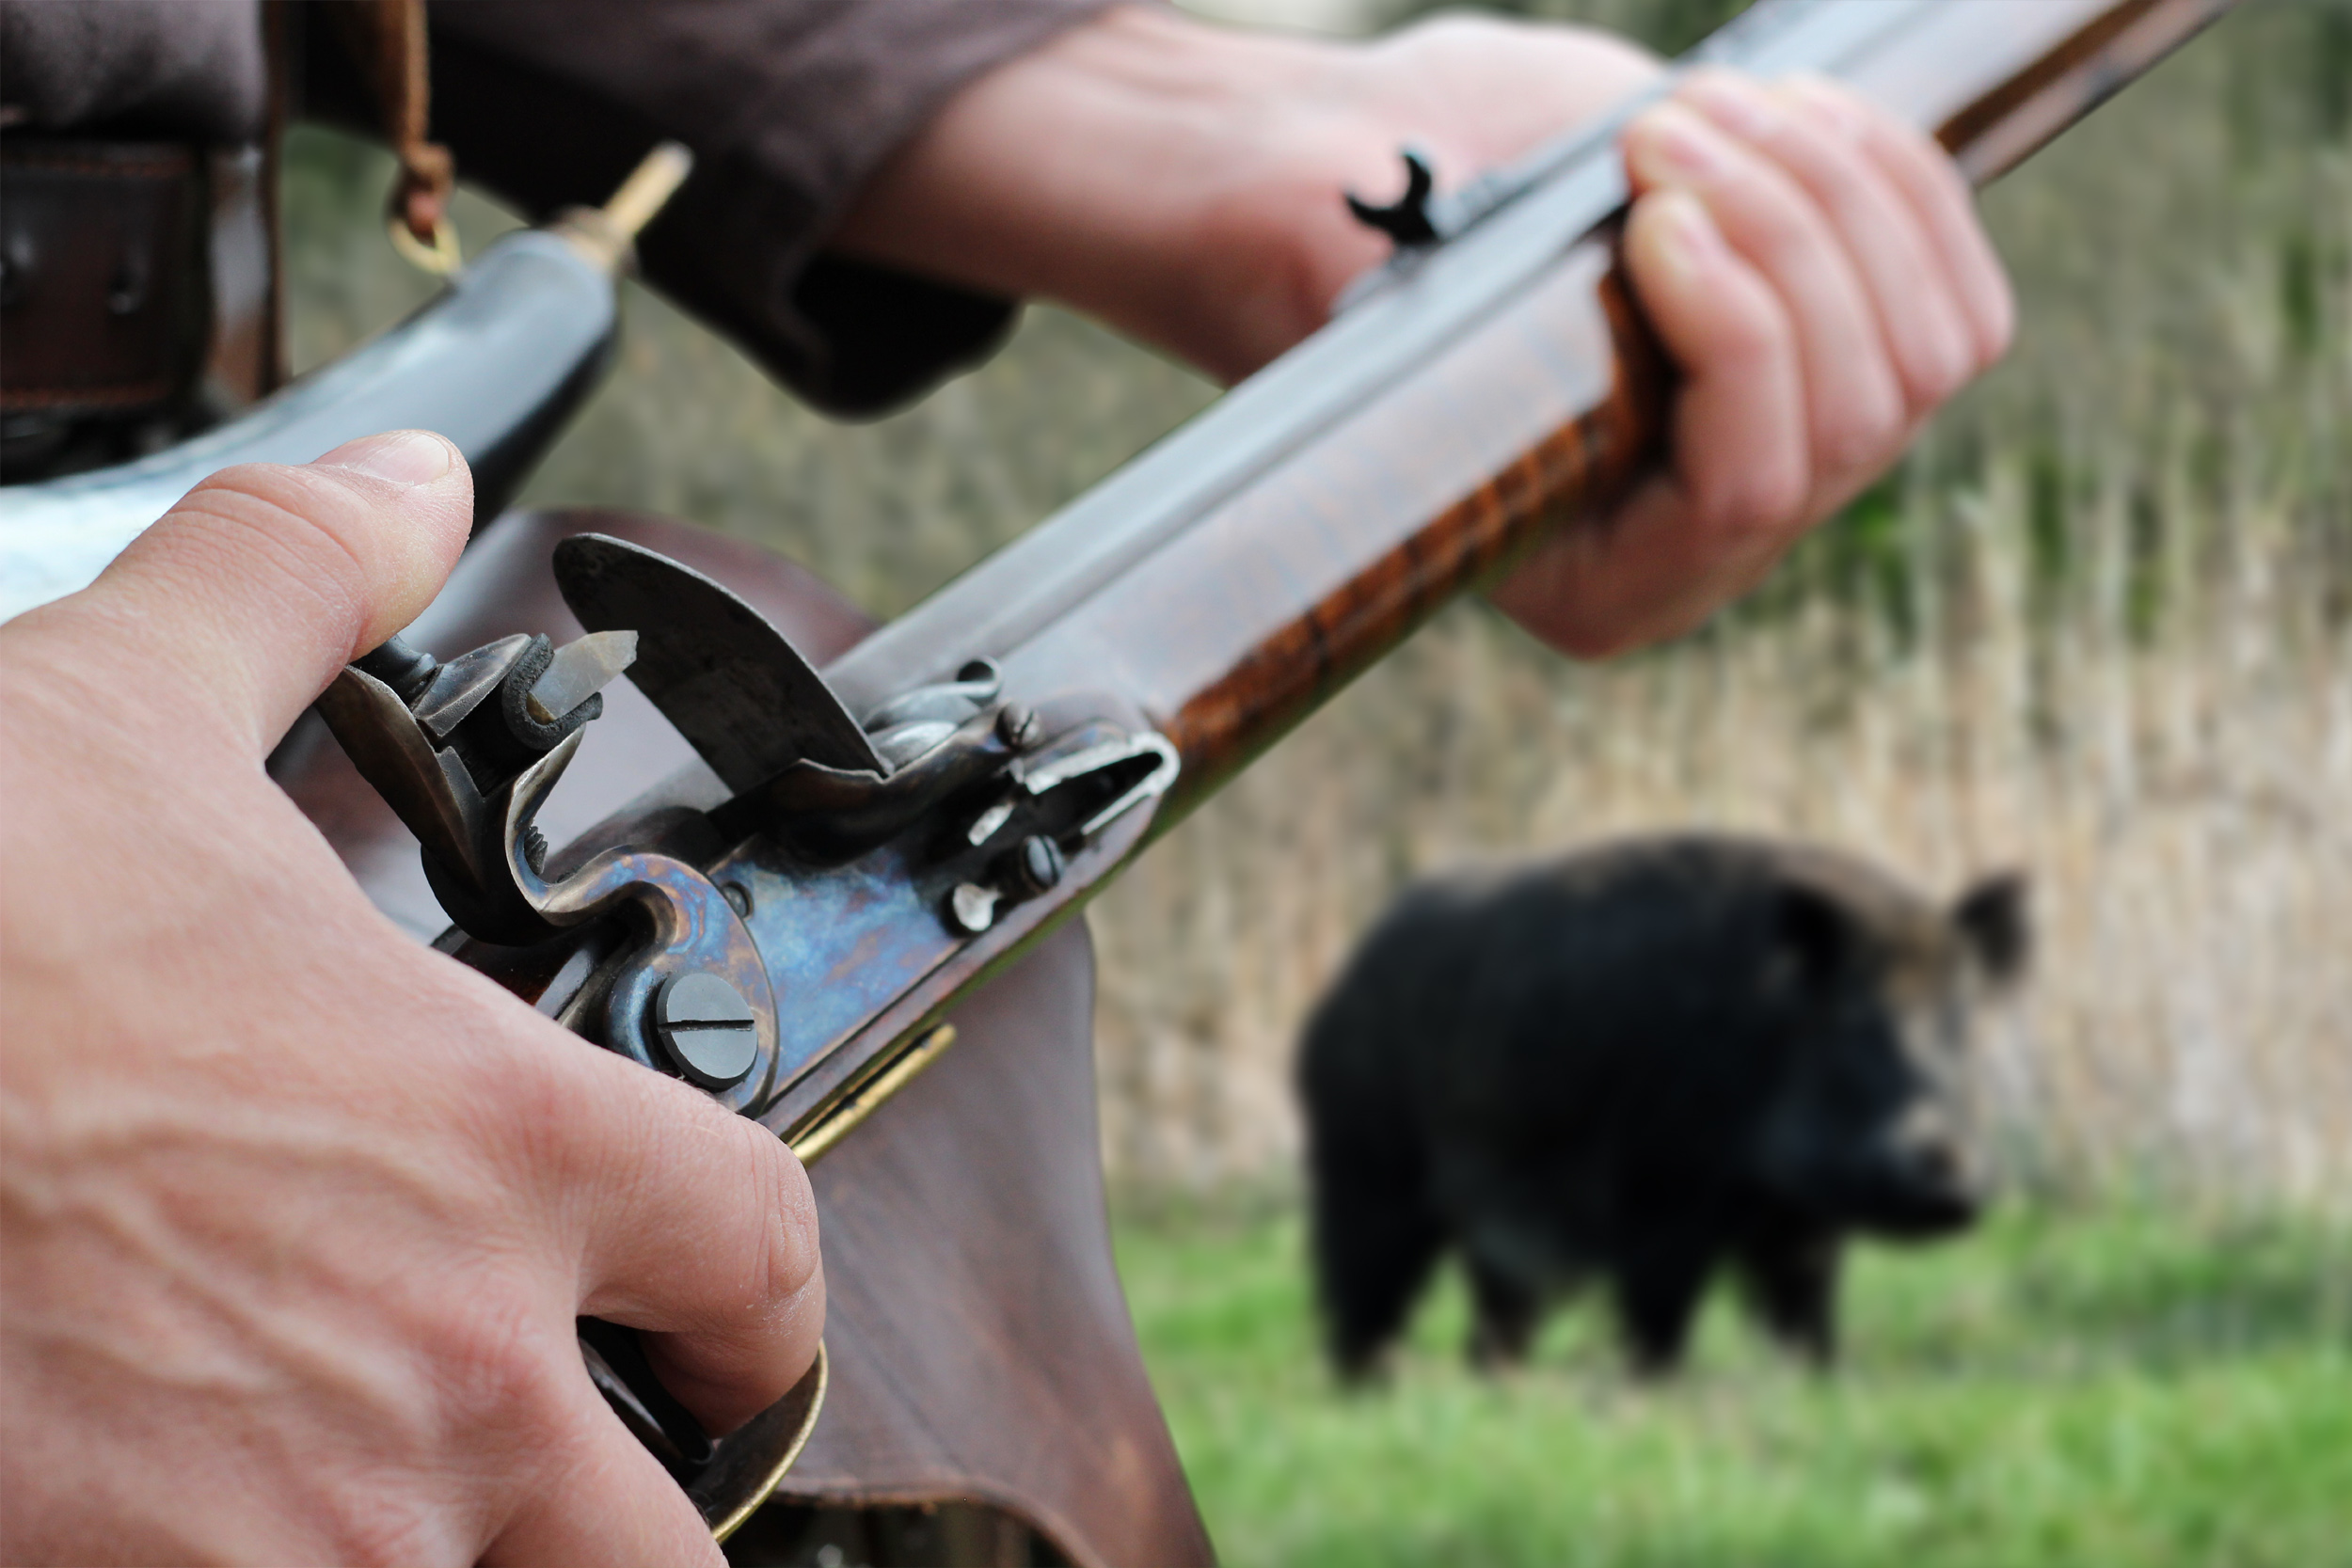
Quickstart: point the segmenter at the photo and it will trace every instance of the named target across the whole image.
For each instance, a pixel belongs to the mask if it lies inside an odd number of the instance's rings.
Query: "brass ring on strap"
[[[445,277],[457,271],[462,263],[460,245],[453,224],[445,214],[436,221],[433,244],[428,245],[419,240],[397,215],[388,218],[388,233],[393,248],[405,260],[423,272],[438,277]]]

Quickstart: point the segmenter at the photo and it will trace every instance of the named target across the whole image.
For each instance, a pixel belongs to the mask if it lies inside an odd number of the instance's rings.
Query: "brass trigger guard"
[[[806,1446],[820,1413],[829,1385],[829,1363],[822,1340],[810,1370],[782,1399],[716,1444],[712,1457],[685,1488],[717,1541],[724,1542],[770,1497]]]

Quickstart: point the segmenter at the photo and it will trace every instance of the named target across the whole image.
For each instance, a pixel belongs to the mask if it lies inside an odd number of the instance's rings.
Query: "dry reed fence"
[[[2030,616],[2024,477],[2004,466],[1983,491],[1921,505],[1909,517],[1965,556],[1965,572],[1926,606],[1924,635],[1903,651],[1815,598],[1797,614],[1615,669],[1563,672],[1530,655],[1489,613],[1457,613],[1204,810],[1098,905],[1106,1156],[1129,1182],[1199,1187],[1287,1173],[1297,1141],[1287,1077],[1295,1024],[1355,936],[1406,876],[1471,859],[1692,823],[1807,836],[1867,851],[1946,891],[1985,868],[2022,867],[2034,879],[2040,970],[2026,1003],[1992,1034],[1993,1103],[2012,1156],[2036,1179],[2152,1175],[2216,1194],[2320,1198],[2352,1176],[2352,641],[2290,535],[2264,509],[2166,521],[2214,527],[2209,550],[2182,549],[2178,620],[2153,641],[2134,635],[2112,571],[2050,621]]]
[[[1352,940],[1405,879],[1440,866],[1659,826],[1700,823],[1821,837],[1876,855],[1938,889],[1995,865],[2031,873],[2042,928],[2041,976],[1993,1053],[1996,1104],[2021,1175],[2054,1181],[2144,1180],[2211,1195],[2326,1199],[2352,1182],[2352,7],[2340,0],[2272,0],[2230,22],[1994,192],[1988,211],[2024,304],[2018,352],[1934,426],[1897,484],[1804,550],[1758,600],[1687,643],[1606,669],[1563,666],[1480,608],[1453,610],[1185,824],[1097,904],[1105,1157],[1123,1184],[1156,1189],[1287,1182],[1297,1136],[1287,1070],[1296,1022]],[[1039,310],[999,359],[892,420],[843,429],[803,411],[723,344],[641,293],[618,373],[527,490],[526,500],[645,506],[761,541],[803,560],[879,614],[892,614],[1046,513],[1212,396],[1198,380],[1069,317]],[[315,364],[422,296],[380,243],[381,154],[306,132],[290,161],[295,356]],[[1531,8],[1697,25],[1718,0],[1528,0]],[[469,197],[458,213],[470,245],[513,220]]]

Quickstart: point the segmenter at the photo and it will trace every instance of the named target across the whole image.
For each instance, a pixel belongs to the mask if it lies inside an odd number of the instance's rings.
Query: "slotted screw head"
[[[1000,709],[997,720],[997,729],[1000,739],[1008,746],[1017,751],[1029,749],[1041,738],[1043,727],[1042,721],[1035,710],[1014,704]]]
[[[708,1090],[723,1090],[744,1080],[757,1058],[756,1021],[749,1005],[729,982],[707,971],[670,975],[658,990],[654,1005],[655,1032],[671,1060],[690,1081]]]
[[[1044,893],[1058,884],[1066,865],[1066,860],[1058,846],[1050,838],[1041,834],[1028,837],[1020,846],[1016,866],[1016,875],[1024,889],[1033,895]]]

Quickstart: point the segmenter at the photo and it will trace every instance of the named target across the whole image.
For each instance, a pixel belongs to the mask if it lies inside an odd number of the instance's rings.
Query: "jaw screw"
[[[434,679],[440,667],[435,657],[396,634],[353,661],[359,670],[389,686],[405,702],[413,705]]]

